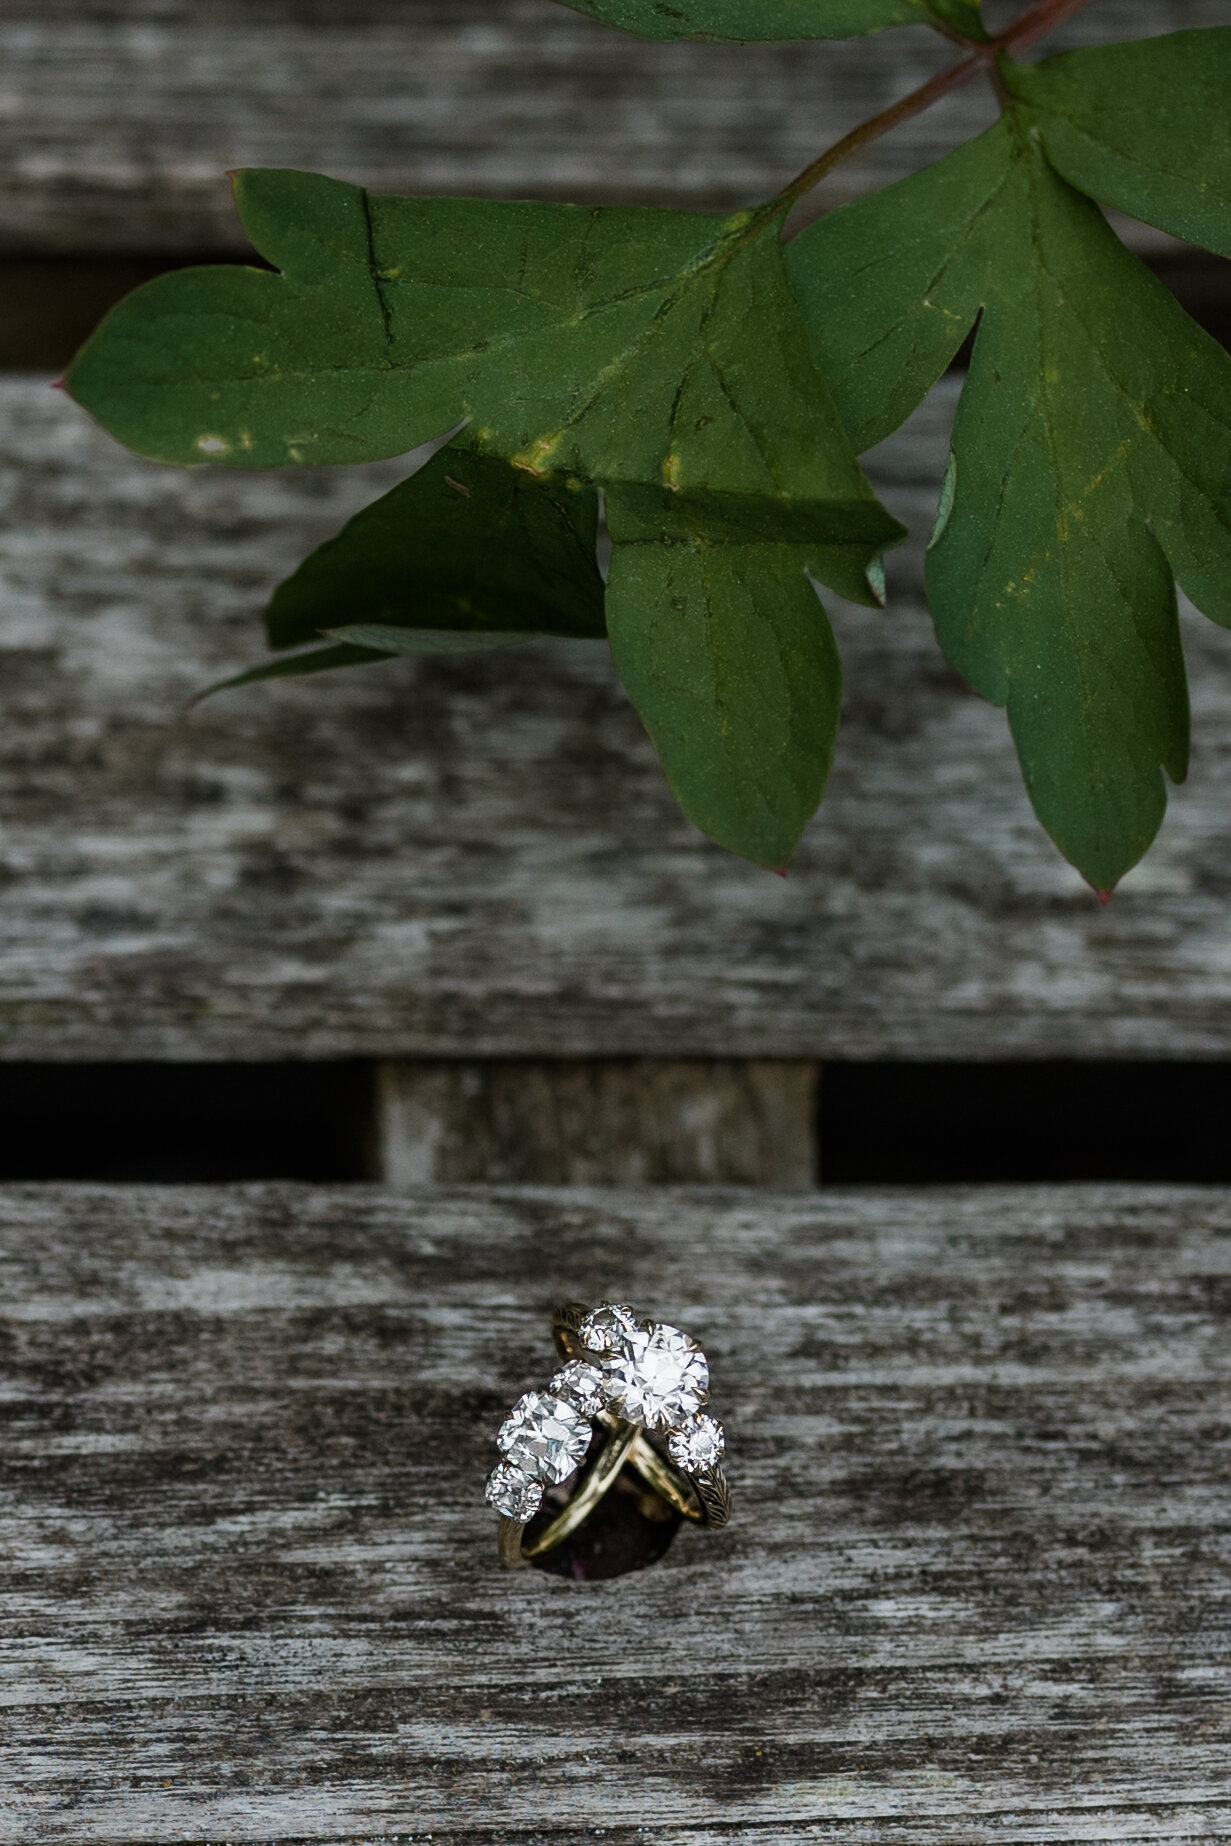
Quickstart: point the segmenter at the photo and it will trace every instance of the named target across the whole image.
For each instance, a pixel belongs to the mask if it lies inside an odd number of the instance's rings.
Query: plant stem
[[[822,154],[798,175],[778,196],[782,201],[793,203],[811,190],[837,166],[861,150],[864,146],[930,107],[944,95],[971,80],[988,62],[989,46],[971,52],[960,61],[944,70],[882,112],[859,125]]]
[[[961,60],[942,71],[880,113],[859,125],[818,157],[778,195],[783,204],[795,204],[834,169],[871,142],[929,108],[943,96],[969,82],[983,69],[994,71],[997,55],[1027,48],[1078,11],[1089,0],[1040,0],[986,44],[975,46]]]

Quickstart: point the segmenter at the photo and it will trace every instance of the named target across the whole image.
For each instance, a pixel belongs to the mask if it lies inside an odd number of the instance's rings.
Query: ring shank
[[[702,1525],[725,1523],[725,1517],[711,1518],[705,1493],[657,1452],[640,1428],[602,1412],[602,1422],[611,1430],[606,1444],[565,1507],[528,1544],[524,1539],[525,1525],[506,1516],[500,1520],[499,1543],[501,1562],[511,1566],[524,1564],[551,1551],[577,1530],[615,1483],[626,1464],[632,1467],[668,1507]],[[720,1478],[722,1502],[726,1499],[725,1481]]]

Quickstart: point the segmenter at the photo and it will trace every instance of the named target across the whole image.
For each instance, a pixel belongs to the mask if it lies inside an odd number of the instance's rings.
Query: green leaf
[[[373,459],[406,451],[466,419],[465,448],[518,513],[500,541],[519,588],[498,571],[496,603],[479,595],[494,527],[474,533],[479,489],[468,510],[437,493],[437,512],[425,524],[413,481],[361,517],[280,592],[270,612],[270,639],[286,646],[353,622],[456,628],[466,598],[487,627],[602,633],[588,561],[579,586],[576,547],[545,576],[527,508],[557,547],[563,526],[592,519],[594,485],[687,501],[693,543],[703,516],[723,543],[736,529],[765,536],[767,511],[792,533],[811,569],[846,596],[877,603],[880,554],[903,533],[867,487],[820,372],[785,273],[779,203],[723,220],[685,212],[380,197],[317,176],[263,171],[241,175],[236,194],[252,242],[282,273],[230,267],[177,272],[148,285],[112,311],[69,371],[68,389],[126,443],[161,460],[242,467]],[[671,608],[670,572],[620,570],[625,631],[649,633]],[[780,777],[784,815],[723,833],[755,857],[776,856],[799,831],[799,793]],[[465,570],[438,570],[441,518],[457,529]],[[812,604],[797,561],[790,591],[796,608]],[[628,597],[668,598],[630,613]],[[518,501],[513,476],[529,484]]]
[[[685,212],[435,199],[384,198],[317,176],[276,171],[241,174],[236,191],[248,234],[283,274],[230,266],[174,272],[144,286],[110,312],[65,379],[72,395],[127,444],[162,461],[247,466],[370,460],[407,451],[468,417],[467,443],[533,474],[780,498],[809,509],[818,540],[843,546],[875,506],[816,365],[786,278],[779,238],[781,206],[722,220]],[[902,530],[882,509],[865,551],[868,565]]]
[[[210,685],[189,702],[194,705],[214,693],[268,680],[309,675],[354,666],[364,666],[406,655],[425,656],[480,652],[523,644],[540,636],[510,631],[472,631],[390,628],[359,624],[321,632],[339,644],[277,658]]]
[[[1021,106],[1024,119],[1036,123],[1050,161],[1077,189],[1134,217],[1231,257],[1231,27],[1215,27],[1066,53],[1029,67],[1002,60],[1003,81]]]
[[[928,562],[928,589],[939,636],[950,659],[980,692],[1006,707],[1032,802],[1055,842],[1100,891],[1108,891],[1145,850],[1165,811],[1162,769],[1178,780],[1186,770],[1188,716],[1172,576],[1211,618],[1231,626],[1231,361],[1112,234],[1099,210],[1056,175],[1027,127],[1009,119],[924,173],[834,214],[802,235],[792,250],[792,275],[842,412],[857,443],[875,440],[920,400],[978,318],[979,331],[953,434],[950,471]]]
[[[809,226],[786,247],[788,273],[840,416],[858,453],[874,446],[902,424],[942,374],[968,334],[985,295],[999,221],[995,215],[1009,172],[1003,128],[997,127],[910,178],[836,210]]]
[[[370,665],[392,657],[389,653],[375,651],[352,643],[318,648],[266,662],[211,684],[195,695],[189,702],[192,707],[217,693],[264,681],[308,675],[353,666]]]
[[[498,645],[533,633],[604,638],[603,585],[596,561],[598,498],[595,488],[557,476],[540,481],[502,460],[449,445],[411,477],[350,520],[339,535],[315,551],[275,593],[265,617],[271,647],[294,647],[332,631],[358,641],[357,621],[387,637],[399,630],[411,631],[405,644],[385,640],[387,651],[445,651],[440,644],[414,644],[413,631],[450,632],[454,652],[479,642]]]
[[[402,656],[474,652],[519,644],[544,634],[601,639],[605,637],[603,582],[596,563],[598,503],[595,489],[558,478],[539,482],[495,459],[449,445],[409,478],[349,521],[338,536],[319,547],[275,593],[265,615],[270,647],[289,648],[326,638],[338,644],[260,665],[217,683],[198,696],[272,679],[318,673]]]
[[[808,574],[818,561],[804,534],[778,519],[772,506],[750,505],[735,513],[660,490],[615,487],[608,493],[607,514],[614,545],[606,611],[616,667],[652,738],[683,811],[715,841],[775,870],[784,867],[823,793],[833,753],[841,696],[841,670],[830,626]]]
[[[377,624],[354,624],[321,631],[327,638],[386,657],[405,656],[423,656],[483,652],[520,645],[542,637],[542,631],[432,629],[388,627]]]
[[[963,0],[564,0],[572,9],[639,36],[657,40],[697,39],[742,42],[854,37],[887,27],[943,19],[953,24],[982,36],[977,4],[965,4]]]

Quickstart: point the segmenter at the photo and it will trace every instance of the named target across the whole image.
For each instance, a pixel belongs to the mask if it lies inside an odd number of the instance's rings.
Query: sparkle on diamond
[[[663,1429],[681,1424],[694,1416],[708,1399],[709,1370],[704,1354],[698,1343],[673,1326],[647,1324],[632,1331],[621,1347],[607,1357],[604,1365],[611,1408],[626,1421],[653,1429]]]
[[[699,1414],[680,1428],[669,1433],[666,1446],[671,1460],[679,1467],[691,1474],[713,1467],[720,1461],[725,1449],[725,1437],[721,1424],[711,1416]]]
[[[545,1393],[529,1392],[519,1399],[497,1435],[497,1444],[514,1467],[537,1481],[559,1483],[566,1479],[585,1458],[591,1437],[590,1423],[576,1407],[562,1398]]]
[[[523,1523],[527,1522],[538,1509],[543,1497],[543,1490],[539,1483],[528,1478],[517,1468],[505,1461],[498,1464],[489,1477],[486,1486],[486,1499],[500,1514]]]
[[[578,1332],[578,1337],[583,1347],[592,1352],[607,1354],[620,1349],[628,1338],[638,1331],[638,1322],[634,1312],[628,1305],[604,1303],[592,1310],[583,1321]]]
[[[598,1366],[583,1360],[574,1360],[565,1365],[550,1381],[548,1389],[554,1395],[574,1405],[584,1416],[591,1417],[601,1408],[606,1396],[606,1385],[603,1373]]]

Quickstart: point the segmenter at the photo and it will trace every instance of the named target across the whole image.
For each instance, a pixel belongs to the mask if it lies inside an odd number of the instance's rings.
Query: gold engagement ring
[[[577,1529],[629,1465],[667,1505],[697,1524],[716,1530],[730,1518],[730,1493],[721,1463],[726,1441],[721,1424],[703,1410],[709,1398],[709,1367],[700,1345],[676,1327],[640,1318],[627,1305],[604,1303],[594,1309],[568,1302],[553,1315],[553,1336],[563,1364],[544,1391],[530,1391],[518,1400],[496,1436],[502,1457],[487,1481],[486,1498],[500,1516],[499,1552],[502,1563],[515,1568],[551,1551]],[[565,1505],[527,1537],[526,1528],[541,1510],[545,1491],[572,1483]],[[606,1442],[586,1468],[596,1427],[607,1432]]]

